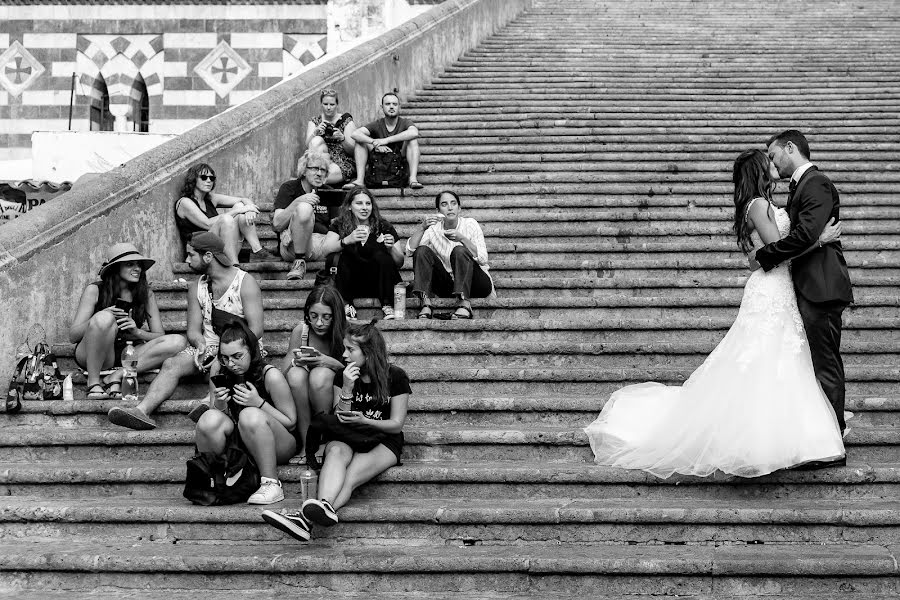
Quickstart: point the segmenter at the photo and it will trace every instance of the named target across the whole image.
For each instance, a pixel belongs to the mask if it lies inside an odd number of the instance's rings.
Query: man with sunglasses
[[[188,343],[185,350],[165,360],[157,377],[152,381],[144,398],[133,408],[113,407],[108,414],[109,420],[114,424],[132,429],[143,430],[155,429],[156,424],[149,415],[174,393],[180,380],[184,377],[217,373],[215,358],[218,352],[219,338],[218,332],[235,319],[243,320],[260,341],[263,333],[263,309],[259,286],[250,274],[234,266],[225,252],[225,243],[213,232],[195,232],[186,245],[186,262],[190,268],[202,276],[189,284],[186,334]],[[202,403],[187,415],[196,422],[209,407]]]
[[[290,180],[282,184],[275,198],[272,228],[279,236],[279,248],[282,259],[293,263],[286,279],[302,279],[306,272],[306,260],[323,260],[327,254],[325,241],[331,219],[337,216],[340,207],[327,207],[322,205],[316,191],[324,186],[331,160],[327,153],[318,153],[307,150],[299,160],[297,179]]]

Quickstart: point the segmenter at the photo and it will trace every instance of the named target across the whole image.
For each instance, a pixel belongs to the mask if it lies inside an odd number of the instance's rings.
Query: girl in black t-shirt
[[[303,541],[309,540],[310,523],[328,526],[338,523],[336,511],[347,503],[353,491],[390,467],[399,464],[403,443],[402,429],[406,418],[408,401],[411,391],[408,377],[402,369],[389,363],[384,339],[372,320],[368,323],[355,323],[350,325],[344,340],[344,359],[347,365],[343,372],[335,377],[334,398],[335,414],[341,423],[364,425],[371,429],[371,435],[380,437],[380,443],[368,452],[354,452],[347,442],[333,440],[327,443],[324,462],[318,481],[317,499],[309,499],[303,503],[300,511],[280,513],[266,511],[261,515],[265,521]]]
[[[404,250],[395,245],[399,240],[396,230],[389,222],[381,217],[378,207],[369,190],[360,186],[348,193],[341,207],[340,216],[333,220],[325,244],[339,242],[341,249],[341,256],[335,280],[335,286],[349,305],[357,297],[373,297],[381,301],[385,318],[393,318],[393,286],[401,281],[399,266],[403,264]]]

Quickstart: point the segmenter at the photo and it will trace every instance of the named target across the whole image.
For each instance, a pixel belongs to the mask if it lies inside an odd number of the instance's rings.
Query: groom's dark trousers
[[[791,221],[791,230],[787,236],[758,250],[754,258],[767,271],[787,260],[792,260],[791,271],[800,312],[806,332],[816,376],[835,412],[840,429],[844,431],[845,379],[840,350],[842,311],[853,301],[852,288],[840,241],[803,253],[816,244],[819,236],[830,219],[839,220],[839,195],[831,181],[813,166],[808,169],[790,189],[787,208]]]

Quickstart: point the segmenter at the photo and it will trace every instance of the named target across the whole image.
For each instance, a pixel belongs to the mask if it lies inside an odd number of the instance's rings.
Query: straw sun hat
[[[117,243],[107,250],[107,257],[98,272],[101,278],[109,268],[118,263],[137,261],[145,272],[155,263],[155,261],[141,255],[133,244],[129,243]]]

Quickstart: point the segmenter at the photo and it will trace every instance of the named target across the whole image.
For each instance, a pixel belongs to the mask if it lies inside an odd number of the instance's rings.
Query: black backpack
[[[407,160],[398,152],[387,152],[383,153],[371,152],[368,157],[367,167],[364,181],[367,187],[397,187],[402,188],[406,186],[409,176]]]
[[[198,452],[195,456],[187,461],[187,473],[183,496],[195,504],[206,506],[235,504],[245,502],[259,488],[260,478],[258,469],[251,456],[230,438],[222,455]]]

